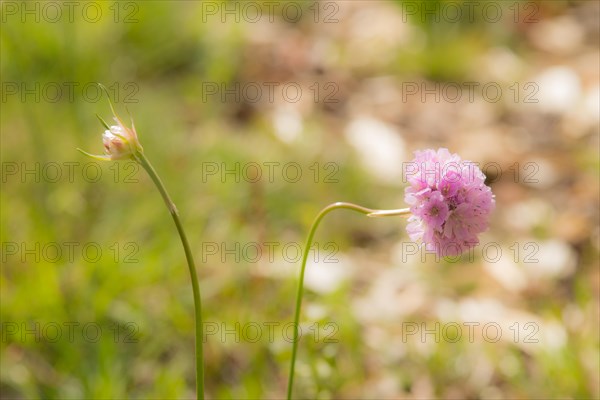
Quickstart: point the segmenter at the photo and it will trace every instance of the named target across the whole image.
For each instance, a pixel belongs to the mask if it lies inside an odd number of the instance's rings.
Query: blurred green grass
[[[180,211],[198,261],[206,320],[231,329],[251,323],[278,323],[274,341],[265,334],[255,343],[230,336],[208,336],[206,346],[206,385],[210,398],[281,398],[284,392],[291,347],[279,330],[291,320],[296,281],[294,272],[300,266],[283,260],[252,262],[212,257],[201,263],[205,243],[303,242],[307,228],[319,209],[333,201],[350,201],[378,208],[402,206],[402,184],[381,184],[362,167],[357,153],[344,141],[343,130],[361,82],[377,76],[420,77],[440,82],[472,79],[474,60],[493,46],[508,46],[525,60],[542,58],[527,47],[521,25],[472,23],[456,27],[422,26],[423,44],[404,44],[387,63],[354,67],[343,35],[352,20],[345,10],[333,27],[313,23],[308,17],[293,25],[277,17],[273,28],[287,41],[296,34],[311,42],[326,34],[340,55],[326,66],[325,78],[340,82],[340,105],[314,104],[305,117],[301,140],[290,143],[279,140],[270,118],[272,105],[202,99],[205,82],[317,81],[321,73],[299,66],[288,70],[276,50],[268,46],[275,61],[253,58],[262,24],[223,24],[216,17],[203,24],[202,2],[136,2],[136,23],[127,24],[108,17],[96,22],[23,23],[16,17],[1,25],[1,81],[28,85],[73,82],[80,88],[98,81],[116,89],[114,101],[121,115],[131,112],[145,150],[159,171]],[[94,114],[109,118],[107,100],[75,89],[75,98],[52,102],[13,94],[1,105],[2,162],[30,167],[79,162],[72,182],[64,177],[55,183],[28,175],[24,184],[18,176],[2,177],[2,243],[80,243],[71,260],[63,256],[56,262],[13,256],[2,262],[0,306],[3,328],[0,386],[3,398],[180,398],[193,396],[193,307],[185,260],[162,200],[142,171],[135,172],[131,184],[123,180],[134,168],[128,164],[100,164],[102,178],[95,183],[83,178],[82,167],[90,162],[75,151],[76,146],[99,154],[101,129]],[[407,397],[512,398],[590,398],[598,396],[598,333],[597,226],[586,226],[581,239],[569,244],[579,254],[576,270],[569,276],[542,281],[515,296],[482,272],[482,259],[467,264],[428,261],[418,269],[394,259],[394,247],[405,237],[403,220],[368,221],[355,215],[331,215],[318,232],[318,243],[336,243],[343,266],[354,265],[353,277],[328,293],[307,289],[303,316],[306,326],[336,324],[335,343],[303,339],[299,349],[297,395],[313,398],[371,398],[391,392]],[[511,341],[471,343],[465,336],[456,343],[402,343],[402,321],[436,324],[440,301],[493,297],[511,308],[550,321],[565,321],[566,310],[584,320],[577,329],[567,327],[565,345],[532,350]],[[402,282],[429,300],[417,308],[371,321],[357,318],[356,303],[372,296],[373,284],[402,273],[402,268],[411,271]],[[553,210],[563,197],[537,188],[515,192],[508,177],[492,186],[500,202],[491,237],[506,246],[525,237],[537,242],[554,235],[554,221],[542,221],[538,231],[512,233],[504,209],[528,196],[542,197]],[[274,182],[203,178],[207,163],[244,164],[254,162],[298,163],[306,175],[296,184],[277,177]],[[63,336],[55,342],[7,334],[8,323],[49,325],[77,322],[73,341]],[[598,155],[585,145],[568,147],[562,163],[573,164],[583,183],[597,179]],[[321,167],[330,161],[339,166],[335,183],[314,182],[308,171],[315,162]],[[410,140],[409,149],[454,144],[449,137]],[[569,12],[568,2],[540,2],[546,18]],[[98,261],[88,262],[80,250],[87,243],[98,243],[103,252]],[[102,330],[99,341],[86,340],[81,331],[88,322]],[[598,204],[584,197],[577,205],[587,209]],[[125,262],[130,253],[136,262]]]

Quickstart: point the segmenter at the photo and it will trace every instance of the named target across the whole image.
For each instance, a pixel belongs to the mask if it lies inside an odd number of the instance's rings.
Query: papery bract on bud
[[[109,97],[109,102],[116,125],[109,126],[102,118],[98,116],[99,120],[106,129],[102,136],[103,145],[105,150],[106,155],[96,155],[90,154],[78,148],[78,150],[84,154],[90,157],[101,160],[112,160],[131,159],[135,158],[137,152],[142,152],[143,149],[138,139],[133,120],[131,122],[131,128],[127,127],[116,113]],[[107,89],[102,85],[98,84],[106,93],[109,96]]]
[[[106,130],[102,136],[103,144],[107,155],[109,156],[111,160],[115,160],[131,158],[137,149],[142,148],[137,139],[137,135],[133,126],[131,129],[124,126],[118,117],[114,117],[117,125],[110,126],[108,130]]]
[[[445,147],[436,151],[431,149],[415,152],[415,158],[412,162],[411,175],[407,177],[410,185],[405,192],[405,201],[409,204],[412,215],[408,221],[407,232],[412,240],[422,240],[427,248],[442,256],[453,256],[461,254],[479,243],[478,235],[488,228],[490,212],[495,208],[495,200],[490,188],[485,185],[485,176],[472,162],[464,161],[456,154],[451,154]]]

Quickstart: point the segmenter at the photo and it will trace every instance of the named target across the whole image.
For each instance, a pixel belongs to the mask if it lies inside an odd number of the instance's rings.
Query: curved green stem
[[[174,221],[181,240],[187,261],[188,266],[191,279],[195,310],[195,341],[196,367],[197,399],[204,399],[204,377],[203,354],[203,339],[200,288],[191,249],[179,217],[177,209],[170,197],[164,185],[156,172],[143,152],[137,151],[134,157],[147,172],[160,192]]]
[[[287,389],[287,399],[291,400],[297,351],[298,339],[298,330],[301,306],[306,265],[310,249],[316,230],[324,216],[335,209],[348,209],[362,213],[370,217],[378,217],[402,215],[406,215],[410,213],[410,209],[384,210],[374,210],[351,203],[345,202],[337,202],[327,206],[318,214],[311,227],[308,235],[303,253],[302,261],[299,278],[295,309],[294,324],[294,330],[292,354],[290,366],[290,371]]]

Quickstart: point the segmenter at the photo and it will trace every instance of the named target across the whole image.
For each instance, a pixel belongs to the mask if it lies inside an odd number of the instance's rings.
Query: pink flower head
[[[451,153],[444,147],[435,151],[431,149],[415,152],[415,159],[404,169],[410,186],[405,190],[405,201],[409,204],[412,215],[409,219],[407,231],[412,240],[422,240],[428,250],[432,250],[442,256],[453,256],[458,255],[478,244],[478,235],[487,229],[491,212],[495,206],[495,200],[490,188],[485,185],[485,176],[474,163],[461,160],[459,156]]]

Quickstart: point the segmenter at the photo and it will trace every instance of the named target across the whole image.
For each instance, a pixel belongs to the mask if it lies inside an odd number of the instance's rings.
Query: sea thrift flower
[[[446,149],[417,151],[414,160],[406,165],[404,173],[410,185],[405,192],[405,201],[411,208],[388,210],[375,210],[351,203],[343,202],[332,203],[321,210],[311,226],[303,252],[295,307],[294,326],[299,327],[305,271],[309,253],[316,230],[326,214],[337,209],[349,209],[373,217],[403,216],[410,215],[407,231],[412,240],[422,240],[428,250],[433,250],[441,256],[451,256],[458,255],[478,244],[478,234],[487,229],[489,216],[495,205],[494,197],[489,187],[485,185],[485,176],[473,163],[461,160],[459,156],[451,153]],[[300,337],[299,330],[295,328],[294,333],[287,391],[287,400],[292,398],[296,356]]]
[[[415,158],[404,170],[410,185],[405,192],[405,201],[409,204],[412,215],[408,221],[407,232],[412,240],[422,240],[428,250],[432,250],[442,256],[453,256],[458,255],[478,244],[478,235],[487,229],[490,215],[495,206],[495,200],[490,188],[485,185],[485,176],[474,163],[461,160],[459,156],[451,153],[444,148],[435,151],[430,149],[415,152]]]

